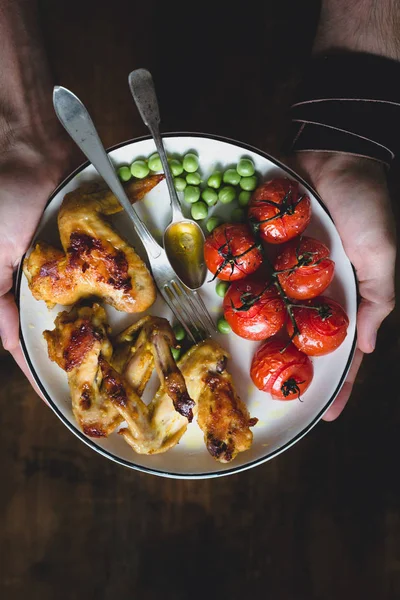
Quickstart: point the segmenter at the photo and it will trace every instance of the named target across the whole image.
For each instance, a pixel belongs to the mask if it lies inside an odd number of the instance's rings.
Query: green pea
[[[206,227],[209,233],[210,233],[217,227],[222,223],[222,221],[219,217],[213,216],[207,221],[206,226]]]
[[[207,206],[213,206],[217,203],[218,199],[218,194],[214,189],[207,187],[202,191],[201,196],[204,201],[209,205]]]
[[[238,198],[238,202],[241,207],[244,207],[248,205],[250,201],[252,195],[250,191],[248,191],[242,190],[239,194]]]
[[[188,173],[186,176],[186,180],[188,184],[195,185],[199,185],[201,182],[201,178],[198,172],[194,172],[192,173]]]
[[[187,185],[187,184],[186,180],[180,177],[175,177],[174,180],[175,187],[177,191],[181,192],[184,191]]]
[[[219,332],[223,334],[227,334],[231,332],[231,327],[224,317],[220,317],[217,322],[217,328]]]
[[[182,163],[177,159],[170,159],[169,162],[170,169],[173,176],[178,176],[182,174],[184,169]]]
[[[175,348],[171,347],[171,352],[174,359],[176,362],[179,359],[181,351],[179,348]]]
[[[202,201],[199,201],[192,204],[191,211],[191,215],[194,220],[201,220],[207,217],[208,215],[208,208],[206,203]]]
[[[200,197],[200,188],[196,186],[187,185],[184,191],[184,199],[187,203],[192,204],[198,201]]]
[[[225,281],[218,281],[215,288],[216,292],[219,297],[224,298],[229,288],[229,283]]]
[[[239,184],[242,189],[246,191],[252,191],[256,189],[257,185],[257,178],[255,175],[247,177],[242,177]]]
[[[236,191],[234,187],[229,185],[223,187],[219,190],[218,197],[219,201],[224,204],[227,204],[231,202],[235,199],[236,195]]]
[[[244,177],[248,177],[254,175],[255,171],[254,163],[251,159],[247,159],[243,158],[244,159],[240,159],[237,165],[236,169],[239,175],[243,176]]]
[[[149,168],[147,164],[144,160],[137,160],[132,163],[130,167],[131,173],[134,177],[141,179],[145,177],[149,174]]]
[[[130,180],[132,176],[130,169],[128,166],[123,166],[119,168],[117,172],[120,179],[125,182]]]
[[[177,341],[181,341],[185,338],[186,334],[186,333],[182,325],[178,324],[173,327],[174,334]]]
[[[187,153],[183,158],[183,167],[186,172],[191,173],[192,173],[198,170],[199,166],[199,162],[198,158],[195,154],[191,153]]]
[[[240,181],[241,177],[239,173],[238,173],[236,169],[231,168],[226,170],[223,175],[223,182],[232,185],[238,185]]]
[[[232,222],[243,222],[245,219],[245,212],[243,208],[236,208],[232,211],[231,218]]]
[[[222,180],[222,173],[219,171],[215,171],[214,173],[210,175],[207,181],[207,185],[212,188],[217,189],[220,187]]]
[[[149,169],[154,172],[157,172],[162,170],[162,165],[160,157],[158,153],[154,153],[149,157],[148,162]]]

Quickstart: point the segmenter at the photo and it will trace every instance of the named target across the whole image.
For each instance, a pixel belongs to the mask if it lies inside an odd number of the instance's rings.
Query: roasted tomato
[[[307,301],[305,306],[293,307],[293,314],[299,333],[293,337],[293,342],[300,350],[308,355],[315,356],[325,355],[333,351],[342,344],[346,336],[349,323],[348,316],[340,304],[328,297],[321,296],[311,300]],[[287,329],[290,336],[294,334],[294,327],[291,321],[287,320]]]
[[[223,302],[224,314],[234,333],[244,338],[252,340],[264,340],[276,334],[284,325],[286,318],[286,310],[283,302],[272,282],[266,282],[258,278],[250,277],[231,284]]]
[[[283,243],[303,233],[311,220],[311,203],[307,194],[299,194],[299,187],[297,182],[286,178],[276,178],[268,181],[258,187],[253,193],[249,204],[248,219],[254,233],[258,234],[267,242],[273,244]]]
[[[290,241],[283,249],[276,259],[274,265],[275,271],[281,272],[278,276],[279,281],[284,291],[290,298],[298,300],[304,300],[313,298],[323,293],[333,279],[335,267],[335,263],[329,257],[329,250],[322,242],[310,237],[303,236],[303,237]]]
[[[281,340],[273,339],[265,341],[256,352],[252,361],[250,373],[252,380],[258,389],[270,393],[274,399],[283,400],[292,400],[300,397],[310,385],[313,377],[313,366],[311,361],[307,355],[300,351],[291,343],[290,343],[285,350],[286,342]]]
[[[216,277],[222,280],[232,281],[244,278],[253,273],[258,269],[262,262],[262,255],[260,246],[257,244],[249,228],[246,224],[223,224],[213,230],[212,232],[206,239],[204,247],[204,256],[206,264],[209,270]]]

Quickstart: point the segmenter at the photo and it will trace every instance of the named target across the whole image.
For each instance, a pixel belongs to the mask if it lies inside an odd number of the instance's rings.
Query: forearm
[[[52,105],[52,83],[38,25],[36,0],[0,0],[0,153],[14,149],[22,140],[27,144],[43,145],[60,136],[60,126],[56,119]]]
[[[320,17],[314,47],[314,52],[321,52],[331,49],[339,49],[366,52],[400,60],[400,0],[322,0]]]
[[[324,166],[327,158],[335,163],[359,160],[376,160],[381,170],[392,163],[393,157],[399,153],[399,144],[392,125],[397,119],[398,108],[394,108],[398,99],[395,82],[400,70],[400,0],[321,0],[320,16],[313,48],[314,56],[306,70],[304,80],[293,108],[293,116],[295,136],[291,149],[297,152],[314,150],[315,161]],[[356,99],[366,99],[364,103],[358,103]],[[322,97],[324,101],[313,101]],[[380,102],[367,102],[375,99]]]
[[[52,103],[52,95],[53,83],[42,41],[38,18],[37,0],[0,0],[0,172],[7,170],[16,162],[23,163],[26,167],[43,172],[45,178],[50,178],[54,185],[81,160],[81,156],[57,119]]]

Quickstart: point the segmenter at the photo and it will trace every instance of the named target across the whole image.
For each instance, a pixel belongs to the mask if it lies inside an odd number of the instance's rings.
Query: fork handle
[[[129,200],[102,143],[91,118],[83,103],[69,90],[60,86],[55,86],[53,93],[53,105],[58,118],[71,137],[93,165],[112,191],[132,221],[136,232],[148,253],[155,259],[161,254],[162,249],[138,215]]]
[[[150,72],[145,69],[141,68],[131,72],[128,78],[129,86],[139,112],[144,123],[148,128],[152,136],[159,154],[165,175],[170,197],[172,212],[172,221],[178,221],[184,218],[177,194],[159,129],[160,117],[158,104],[153,79]]]

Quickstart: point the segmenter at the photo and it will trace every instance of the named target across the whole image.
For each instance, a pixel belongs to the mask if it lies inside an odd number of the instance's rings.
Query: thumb
[[[18,365],[21,369],[40,398],[46,402],[35,381],[30,372],[19,343],[19,320],[17,307],[15,303],[13,295],[9,292],[0,298],[0,335],[4,349],[10,352]]]
[[[389,235],[379,237],[376,249],[365,249],[365,255],[369,260],[364,262],[357,270],[361,300],[357,316],[358,346],[365,354],[374,351],[378,330],[384,319],[388,316],[395,306],[395,289],[394,278],[395,272],[396,250],[395,242],[391,240]]]
[[[383,321],[390,313],[394,307],[394,301],[381,302],[379,303],[363,299],[362,300],[358,312],[357,320],[358,338],[358,346],[363,352],[367,353],[374,352],[378,329]]]
[[[0,336],[4,349],[12,353],[19,347],[19,321],[17,308],[12,294],[9,292],[0,298]]]

